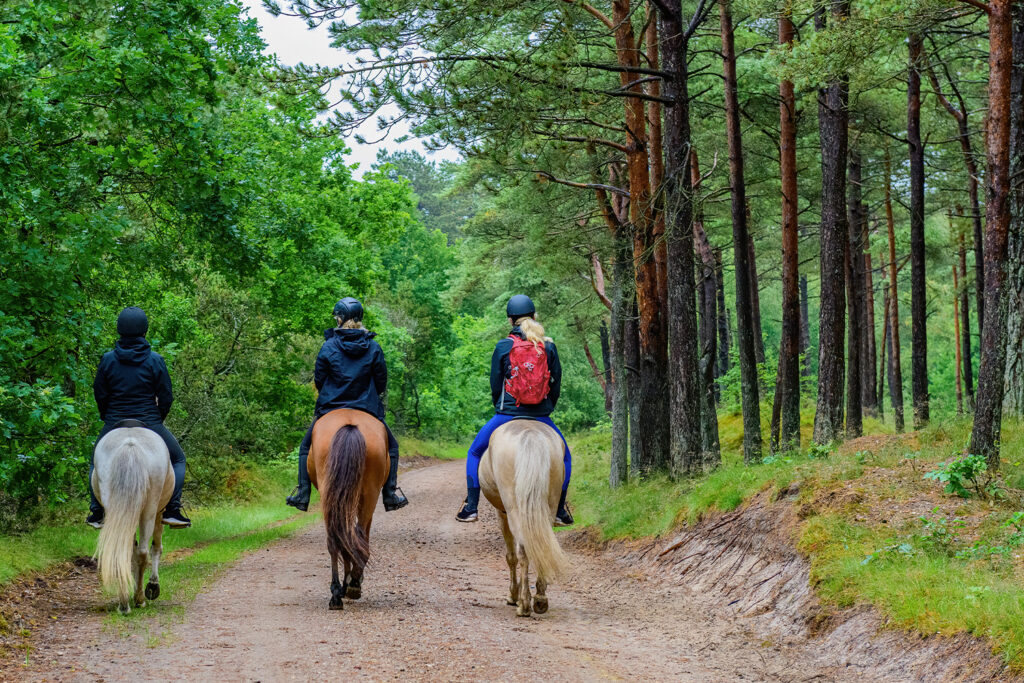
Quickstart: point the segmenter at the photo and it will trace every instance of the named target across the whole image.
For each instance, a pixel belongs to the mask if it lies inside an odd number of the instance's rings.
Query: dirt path
[[[458,524],[452,516],[462,495],[463,464],[447,463],[404,473],[401,484],[413,503],[400,512],[376,514],[371,541],[373,554],[360,601],[347,601],[344,611],[328,612],[329,561],[321,524],[245,557],[222,575],[187,608],[183,622],[156,628],[159,639],[140,634],[120,635],[103,626],[104,614],[96,608],[63,606],[38,639],[31,666],[14,674],[32,680],[284,681],[289,680],[609,680],[646,678],[681,681],[794,681],[854,679],[840,669],[823,667],[805,642],[766,642],[749,632],[742,618],[711,611],[685,589],[646,579],[643,574],[596,552],[571,551],[571,576],[549,588],[550,613],[525,619],[506,606],[507,572],[495,512],[483,503],[480,524]]]

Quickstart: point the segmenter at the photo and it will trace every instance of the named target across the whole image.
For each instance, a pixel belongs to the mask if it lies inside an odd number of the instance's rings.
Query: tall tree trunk
[[[904,428],[903,394],[899,329],[899,313],[897,283],[897,272],[895,250],[895,232],[891,195],[891,161],[886,147],[884,198],[888,232],[889,254],[889,339],[890,371],[889,375],[890,397],[894,415],[895,428],[897,432],[902,432]]]
[[[1011,218],[1009,239],[1008,332],[1007,349],[1006,392],[1003,405],[1005,411],[1018,417],[1024,416],[1024,4],[1013,5],[1013,65],[1011,104],[1012,117],[1011,130]]]
[[[863,435],[861,381],[862,377],[861,356],[863,345],[865,313],[864,284],[864,265],[862,240],[863,226],[861,195],[861,159],[858,151],[852,149],[849,154],[848,205],[847,300],[848,309],[847,360],[846,438],[855,438]]]
[[[700,258],[698,300],[700,313],[699,324],[700,348],[699,364],[701,379],[701,429],[703,466],[705,470],[717,468],[721,461],[720,443],[717,418],[714,374],[717,331],[717,281],[714,255],[703,224],[698,202],[695,206],[693,229],[696,251]],[[699,162],[696,151],[692,151],[690,156],[691,164],[691,182],[694,194],[698,191],[700,180]]]
[[[971,440],[971,453],[986,456],[990,471],[998,470],[1000,461],[999,453],[1007,346],[1006,297],[1008,243],[1010,219],[1010,152],[1011,80],[1013,57],[1013,25],[1010,0],[989,0],[989,75],[986,156],[986,205],[984,326],[982,331],[976,411]]]
[[[668,302],[671,363],[669,378],[671,389],[671,420],[670,459],[672,472],[679,476],[700,469],[702,462],[701,413],[701,398],[697,343],[698,339],[694,266],[693,208],[690,175],[690,131],[688,81],[688,49],[689,31],[683,26],[681,2],[673,2],[673,11],[660,13],[661,24],[663,68],[669,75],[665,80],[665,95],[672,99],[674,106],[666,108],[664,126],[666,151],[664,200],[668,241]]]
[[[959,289],[958,293],[960,304],[960,322],[961,334],[959,343],[962,362],[962,374],[968,409],[973,413],[974,407],[974,390],[972,356],[972,345],[970,329],[969,294],[967,282],[966,250],[963,235],[959,239]]]
[[[866,414],[873,417],[878,415],[876,368],[877,358],[876,331],[874,309],[875,305],[872,261],[870,253],[867,253],[868,241],[865,219],[865,229],[862,235],[862,244],[865,250],[864,257],[864,271],[865,275],[864,284],[865,317],[864,332],[862,338],[862,371],[861,402]]]
[[[750,271],[750,297],[755,359],[758,364],[763,364],[765,360],[765,352],[760,308],[759,279],[756,263],[756,254],[752,235],[748,231],[748,251],[747,260]],[[750,224],[751,214],[748,200],[745,212],[748,228]]]
[[[717,377],[721,377],[728,373],[730,366],[730,326],[728,318],[728,310],[725,304],[724,269],[721,249],[717,248],[715,252],[716,272],[716,290],[718,317],[718,358]]]
[[[801,280],[799,272],[798,191],[796,157],[796,114],[794,88],[792,81],[782,80],[780,84],[780,168],[782,199],[782,325],[777,386],[775,400],[779,415],[775,418],[776,406],[773,405],[773,421],[778,423],[777,447],[782,451],[800,450],[800,353],[805,352],[809,341],[803,337],[804,327],[801,314],[806,318],[806,280]],[[795,36],[795,29],[787,5],[778,21],[779,44],[791,46]],[[804,300],[801,301],[800,284],[804,286]]]
[[[629,466],[630,478],[636,478],[645,474],[637,460],[637,454],[642,453],[641,433],[643,429],[642,413],[644,409],[641,397],[639,365],[640,361],[638,322],[639,316],[635,299],[635,292],[631,291],[627,305],[629,314],[624,322],[624,355],[626,368],[629,427]],[[632,250],[630,250],[630,258],[632,261]]]
[[[812,356],[810,339],[809,316],[809,301],[808,282],[805,274],[801,274],[799,278],[800,302],[800,352],[803,356],[803,360],[800,373],[802,378],[809,377],[812,373]]]
[[[629,237],[620,226],[614,234],[615,252],[612,272],[614,280],[611,319],[611,383],[612,411],[612,442],[609,486],[614,488],[626,482],[628,474],[628,422],[629,412],[626,361],[626,320],[630,298],[630,250]]]
[[[668,398],[669,365],[666,320],[661,304],[656,258],[652,256],[656,250],[655,231],[650,190],[650,172],[647,148],[646,109],[640,97],[625,97],[626,156],[630,193],[629,211],[634,235],[634,266],[638,312],[640,397],[642,408],[639,439],[640,451],[632,453],[632,460],[640,473],[667,469],[670,424]],[[614,37],[619,65],[626,67],[620,77],[623,89],[643,96],[642,75],[630,68],[640,68],[641,58],[630,19],[631,9],[629,0],[613,0]]]
[[[609,330],[608,324],[602,319],[599,329],[599,337],[600,341],[604,383],[605,389],[605,410],[610,416],[612,409],[612,399],[613,389],[611,377],[611,350]]]
[[[877,402],[879,413],[879,418],[884,420],[884,403],[885,381],[887,366],[886,357],[886,352],[889,336],[889,305],[888,290],[885,284],[885,269],[883,265],[881,272],[881,290],[883,294],[883,308],[882,327],[883,335],[880,347],[880,355],[878,369]],[[885,260],[880,257],[880,263],[884,264]]]
[[[961,361],[961,351],[959,343],[960,333],[959,288],[959,281],[957,265],[955,263],[952,268],[954,288],[953,304],[954,310],[955,383],[956,392],[957,414],[962,415],[964,411],[963,404],[962,376]]]
[[[740,368],[744,433],[744,461],[749,464],[760,461],[762,446],[760,426],[759,380],[756,359],[751,298],[750,265],[748,261],[748,230],[746,212],[744,165],[739,114],[734,37],[729,0],[721,0],[719,4],[725,87],[725,104],[731,192],[731,206],[736,286],[737,341]]]
[[[924,210],[924,186],[925,182],[924,153],[920,127],[921,91],[921,66],[923,43],[920,35],[911,32],[909,39],[908,94],[908,135],[910,163],[910,223],[911,279],[912,357],[912,389],[915,430],[925,426],[929,419],[929,401],[927,361],[926,294],[925,267]]]
[[[663,187],[665,166],[663,150],[662,105],[658,100],[651,100],[646,103],[647,107],[647,119],[650,132],[648,140],[648,157],[650,172],[650,191],[652,197],[656,197]],[[665,212],[661,210],[656,212],[653,233],[655,244],[654,255],[658,279],[658,294],[662,310],[667,310],[668,301],[667,252],[667,242],[665,238],[666,221]],[[647,66],[656,71],[659,67],[659,46],[657,25],[650,0],[647,2],[647,28],[645,33]],[[648,94],[654,98],[661,97],[661,80],[653,79],[645,85]]]
[[[844,74],[819,92],[819,128],[822,174],[820,253],[821,288],[819,320],[819,347],[818,394],[813,437],[816,443],[827,444],[841,437],[843,424],[845,316],[845,255],[847,250],[848,234],[845,200],[848,129],[848,83]],[[848,15],[849,3],[842,0],[831,0],[832,16],[841,22]],[[824,29],[824,11],[819,11],[814,23],[819,30]]]

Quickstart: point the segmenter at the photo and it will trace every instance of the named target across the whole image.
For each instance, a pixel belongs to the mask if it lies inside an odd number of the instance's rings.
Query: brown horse
[[[563,458],[565,446],[561,438],[551,427],[535,420],[517,419],[503,425],[493,432],[487,451],[481,461],[479,475],[482,493],[498,511],[506,547],[506,558],[510,572],[510,590],[509,605],[517,605],[517,616],[529,616],[532,610],[540,614],[548,610],[547,581],[556,577],[566,568],[567,560],[551,528],[560,496],[564,472]],[[531,596],[528,564],[532,561],[537,570],[535,601]],[[517,563],[521,571],[517,581]]]
[[[360,410],[338,409],[328,413],[317,420],[312,437],[312,446],[306,466],[313,485],[320,491],[322,511],[326,527],[328,547],[331,556],[332,574],[330,609],[343,609],[342,598],[357,599],[361,596],[361,585],[364,569],[369,556],[369,535],[374,510],[390,468],[387,450],[387,438],[384,424],[371,415]],[[339,581],[338,562],[339,554],[344,562],[344,584]]]

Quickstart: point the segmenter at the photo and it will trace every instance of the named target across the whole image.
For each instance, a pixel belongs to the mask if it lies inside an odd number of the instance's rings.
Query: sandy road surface
[[[726,610],[710,610],[683,589],[650,580],[611,557],[589,551],[570,551],[571,575],[549,587],[550,611],[544,615],[519,619],[505,603],[508,573],[494,509],[482,502],[480,523],[460,524],[452,517],[463,494],[463,464],[452,462],[404,473],[401,484],[412,502],[405,510],[375,515],[371,539],[373,558],[365,576],[361,601],[347,601],[344,611],[328,611],[330,569],[322,524],[244,557],[211,585],[187,608],[183,622],[166,627],[157,640],[141,634],[123,636],[102,627],[103,615],[96,608],[66,612],[38,641],[31,668],[6,673],[31,680],[305,681],[314,680],[632,680],[718,681],[761,680],[797,681],[842,679],[841,671],[821,668],[802,644],[784,645],[760,641]]]

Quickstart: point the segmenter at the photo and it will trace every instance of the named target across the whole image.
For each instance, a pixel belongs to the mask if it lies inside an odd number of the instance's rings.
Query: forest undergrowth
[[[574,455],[572,499],[578,525],[596,529],[603,540],[662,537],[710,515],[732,511],[762,492],[794,494],[801,522],[793,541],[811,564],[811,580],[821,601],[834,609],[871,604],[894,626],[927,635],[965,632],[987,639],[1016,668],[1024,667],[1024,512],[1024,424],[1013,422],[1003,426],[1003,463],[998,476],[991,476],[962,452],[970,434],[970,421],[955,419],[904,435],[891,434],[883,423],[867,421],[864,436],[832,448],[817,447],[766,458],[760,465],[744,466],[741,451],[741,416],[724,414],[720,422],[724,465],[698,479],[673,480],[660,476],[610,489],[607,481],[609,433],[596,431],[571,439]]]

